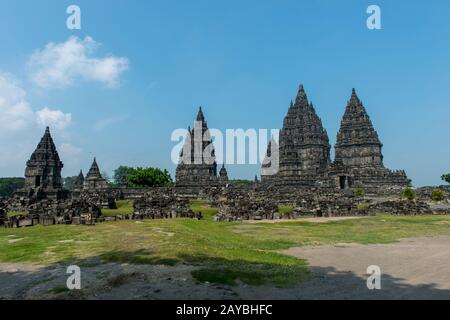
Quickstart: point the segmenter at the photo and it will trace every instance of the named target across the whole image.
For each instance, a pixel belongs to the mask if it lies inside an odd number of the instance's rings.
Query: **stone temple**
[[[23,189],[16,192],[20,195],[25,195],[30,198],[37,198],[37,200],[44,198],[55,199],[59,199],[64,197],[65,193],[63,190],[61,172],[63,165],[60,159],[54,142],[50,133],[49,127],[47,127],[44,134],[35,150],[27,162],[25,172],[25,185]]]
[[[284,120],[284,125],[280,132],[279,155],[279,183],[286,185],[314,185],[318,179],[324,177],[330,164],[330,146],[328,136],[322,125],[321,119],[317,115],[312,103],[309,102],[303,86],[300,86],[298,94],[295,103],[291,103],[288,113]]]
[[[214,147],[203,112],[200,106],[193,129],[188,128],[188,133],[186,137],[184,145],[180,155],[180,161],[176,170],[176,187],[204,187],[217,185],[228,180],[228,174],[223,166],[219,177],[217,173],[217,166]]]
[[[335,147],[335,160],[331,168],[330,173],[335,180],[335,185],[341,189],[370,186],[382,187],[399,186],[404,187],[409,185],[410,181],[408,180],[404,171],[392,171],[385,168],[383,164],[382,145],[369,117],[354,88],[352,94],[345,111],[337,137],[337,141]]]
[[[109,187],[107,182],[102,176],[95,157],[94,159],[90,169],[83,182],[84,189],[86,190],[90,190],[105,189]]]
[[[280,186],[302,186],[347,189],[358,187],[370,189],[384,187],[404,187],[409,185],[410,181],[404,171],[392,171],[385,168],[383,164],[382,145],[367,113],[354,88],[351,97],[348,103],[342,120],[335,147],[335,161],[331,162],[329,138],[311,102],[309,102],[303,86],[300,86],[296,100],[291,104],[279,135],[279,146],[272,147],[276,142],[272,140],[269,145],[266,158],[262,166],[262,182],[274,184]],[[276,171],[276,161],[275,156],[279,156],[279,167]],[[273,152],[279,147],[278,155]]]

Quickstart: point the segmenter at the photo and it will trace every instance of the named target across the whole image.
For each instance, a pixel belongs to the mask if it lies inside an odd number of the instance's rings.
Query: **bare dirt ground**
[[[351,299],[450,299],[450,236],[445,236],[405,239],[397,243],[390,244],[366,245],[344,244],[337,246],[320,246],[314,247],[292,248],[282,252],[297,257],[306,259],[316,276],[314,280],[306,284],[303,288],[306,292],[299,295],[300,298]],[[378,265],[381,269],[381,290],[368,290],[366,284],[367,277],[366,270],[369,265]]]
[[[68,292],[65,288],[67,276],[65,266],[42,267],[22,264],[0,264],[0,299],[264,299],[268,300],[275,299],[450,299],[450,236],[445,236],[406,239],[394,244],[368,245],[343,244],[335,246],[325,246],[292,248],[282,253],[308,260],[313,276],[312,280],[297,286],[288,288],[257,287],[242,285],[232,287],[198,282],[190,276],[195,267],[183,265],[173,267],[163,266],[108,264],[93,263],[89,266],[82,266],[82,290]],[[366,270],[369,265],[378,265],[382,271],[381,290],[368,290],[366,284],[367,277]]]

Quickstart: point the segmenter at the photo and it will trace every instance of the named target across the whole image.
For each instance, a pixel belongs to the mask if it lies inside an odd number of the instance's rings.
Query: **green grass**
[[[116,209],[102,209],[102,215],[107,217],[109,216],[124,215],[131,214],[134,212],[133,203],[132,201],[126,200],[120,200],[116,202],[118,208]]]
[[[239,283],[255,285],[289,286],[308,279],[310,275],[305,261],[279,253],[276,251],[296,246],[345,243],[373,244],[394,242],[402,238],[443,234],[450,235],[450,216],[394,216],[382,215],[358,219],[327,223],[291,222],[274,223],[216,222],[211,219],[217,210],[209,207],[206,201],[192,201],[191,208],[195,211],[202,212],[206,219],[145,220],[140,223],[132,221],[123,221],[103,223],[93,226],[73,225],[39,226],[21,229],[0,229],[0,262],[32,263],[46,265],[58,263],[84,265],[89,261],[98,259],[107,262],[139,264],[157,264],[172,265],[183,263],[196,266],[192,274],[198,281],[233,285]]]
[[[197,212],[201,212],[204,218],[210,220],[214,217],[213,216],[217,214],[219,210],[216,208],[212,208],[208,206],[208,201],[206,200],[195,200],[191,201],[190,206],[191,210],[197,213]]]
[[[8,217],[14,217],[18,216],[27,215],[27,213],[22,211],[11,211],[7,213]]]

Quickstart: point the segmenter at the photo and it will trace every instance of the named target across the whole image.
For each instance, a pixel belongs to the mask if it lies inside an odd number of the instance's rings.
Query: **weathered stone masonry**
[[[404,171],[392,171],[385,168],[383,164],[382,145],[367,113],[354,88],[342,120],[335,147],[335,160],[331,163],[329,139],[326,131],[322,126],[321,120],[317,115],[313,106],[308,100],[304,89],[301,85],[295,103],[291,103],[288,113],[284,120],[279,139],[279,170],[273,175],[268,169],[275,160],[273,152],[277,147],[271,148],[262,167],[262,183],[283,186],[315,186],[334,189],[351,189],[357,187],[361,187],[368,190],[380,188],[403,188],[409,185],[410,181]],[[268,149],[277,142],[272,141]]]

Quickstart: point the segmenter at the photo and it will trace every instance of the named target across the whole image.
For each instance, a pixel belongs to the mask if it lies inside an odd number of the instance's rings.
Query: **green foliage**
[[[167,170],[162,170],[158,168],[144,168],[138,167],[133,169],[129,171],[127,178],[128,182],[131,187],[162,187],[171,186],[173,183],[171,176]]]
[[[76,176],[69,176],[71,177],[67,177],[63,178],[63,184],[65,189],[71,191],[73,191],[75,186],[75,183],[78,177]]]
[[[403,191],[402,196],[402,197],[406,199],[411,201],[415,199],[416,197],[416,195],[414,191],[410,188],[407,188]]]
[[[124,182],[128,183],[128,182],[127,178],[129,174],[133,169],[132,167],[124,166],[119,166],[115,171],[114,169],[113,181],[114,185],[118,187],[122,185]]]
[[[448,174],[446,174],[442,175],[441,179],[446,182],[449,183],[450,183],[450,173]]]
[[[432,200],[437,201],[443,201],[444,199],[444,192],[442,190],[438,189],[434,189],[432,192]]]
[[[365,194],[365,190],[363,188],[359,187],[357,188],[355,188],[354,191],[354,195],[358,197],[363,197]]]
[[[25,182],[25,178],[0,178],[0,197],[9,197],[13,195],[15,191],[19,189],[24,187]]]
[[[233,179],[235,180],[230,180],[230,184],[237,188],[243,188],[251,186],[254,184],[254,181],[250,180],[238,179]]]

